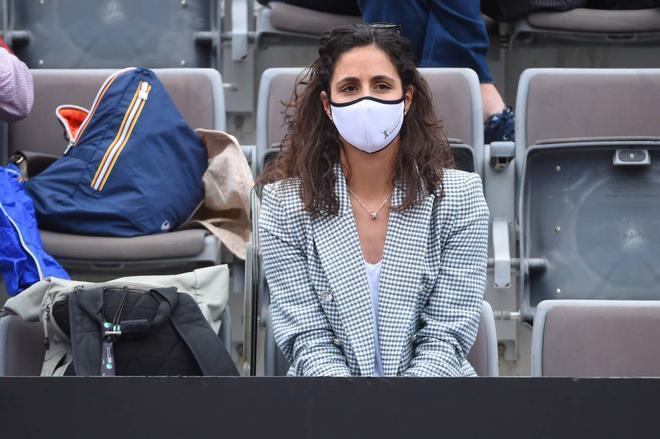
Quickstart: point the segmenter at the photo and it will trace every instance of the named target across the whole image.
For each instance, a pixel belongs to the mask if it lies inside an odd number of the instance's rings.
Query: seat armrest
[[[510,287],[511,281],[511,258],[510,251],[509,224],[507,220],[503,218],[494,218],[492,225],[492,235],[494,262],[494,276],[495,288],[500,289],[505,289]]]
[[[490,143],[490,163],[494,170],[499,172],[506,168],[515,157],[515,143],[511,141],[499,141]]]
[[[45,153],[29,151],[16,151],[10,159],[10,163],[14,164],[20,168],[23,177],[31,178],[39,174],[61,157],[59,156]]]

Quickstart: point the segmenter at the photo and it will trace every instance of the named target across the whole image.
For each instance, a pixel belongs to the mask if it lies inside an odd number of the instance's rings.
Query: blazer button
[[[329,302],[333,300],[333,296],[331,292],[329,291],[325,291],[320,294],[320,300],[323,302]]]

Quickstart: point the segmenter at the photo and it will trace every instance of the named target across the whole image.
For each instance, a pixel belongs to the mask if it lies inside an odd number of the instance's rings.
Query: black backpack
[[[239,373],[221,340],[206,321],[193,297],[184,293],[178,293],[176,288],[163,288],[141,289],[135,286],[110,286],[79,286],[64,300],[56,302],[53,307],[52,316],[63,331],[70,336],[73,361],[66,370],[65,375],[93,376],[98,375],[166,376],[191,375],[235,376]]]

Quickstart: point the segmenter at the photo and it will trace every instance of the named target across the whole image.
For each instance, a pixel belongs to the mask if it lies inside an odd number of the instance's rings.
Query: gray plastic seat
[[[540,30],[562,32],[579,33],[594,33],[609,34],[630,33],[634,34],[660,32],[660,8],[629,10],[605,10],[579,8],[563,12],[538,12],[530,14],[526,19],[530,27]]]
[[[463,165],[480,174],[483,174],[483,134],[482,111],[478,78],[474,72],[468,69],[421,68],[420,71],[429,84],[437,117],[443,120],[449,137],[452,148],[455,152],[462,151],[464,156],[469,157],[468,162]],[[286,132],[284,124],[283,113],[285,109],[283,102],[287,102],[291,99],[297,76],[304,70],[301,68],[273,68],[265,71],[260,82],[257,116],[257,169],[260,173],[265,163],[272,154],[276,153]]]
[[[660,108],[657,104],[660,93],[660,69],[619,70],[615,69],[530,69],[522,75],[517,101],[516,166],[519,201],[521,311],[525,319],[532,320],[537,304],[546,299],[659,299],[657,281],[660,269],[654,262],[660,252],[660,230],[657,219],[660,215],[660,183],[657,177],[660,171]]]
[[[0,376],[39,376],[41,371],[45,351],[43,325],[39,322],[27,322],[16,316],[8,315],[0,318]]]
[[[538,307],[532,338],[532,376],[608,377],[660,377],[660,345],[656,342],[660,337],[660,301],[616,301],[555,300],[541,302]]]
[[[355,24],[363,22],[361,16],[342,15],[316,11],[280,2],[259,2],[267,5],[260,10],[261,18],[263,20],[269,21],[273,28],[281,31],[313,35],[320,35],[338,26],[349,24]]]
[[[474,343],[468,355],[468,360],[475,370],[478,376],[487,377],[499,377],[497,336],[492,308],[488,302],[484,301],[482,311],[478,332]],[[265,376],[284,376],[286,375],[290,365],[275,343],[269,311],[265,315],[266,333],[264,351],[265,358],[264,371]]]
[[[509,102],[513,102],[521,73],[527,68],[660,68],[660,57],[656,56],[660,48],[660,8],[632,10],[604,10],[580,8],[562,12],[535,12],[512,25],[507,55],[506,91]]]
[[[104,269],[112,271],[125,268],[143,271],[187,263],[215,264],[232,261],[231,254],[221,247],[217,238],[203,230],[184,230],[164,234],[127,238],[93,237],[42,231],[42,238],[46,251],[55,257],[67,268],[98,271]],[[63,130],[54,114],[55,108],[62,104],[74,104],[89,108],[99,87],[114,70],[33,70],[35,93],[35,102],[31,114],[25,119],[9,125],[8,153],[23,150],[62,155],[67,143],[63,136]],[[211,69],[155,69],[156,73],[172,97],[184,117],[193,128],[225,129],[224,97],[219,73]]]
[[[194,0],[167,2],[160,0],[96,0],[91,1],[15,1],[6,9],[8,16],[4,17],[7,29],[3,29],[3,37],[12,46],[19,57],[31,68],[121,68],[133,65],[151,67],[212,67],[216,61],[212,42],[220,37],[216,18],[222,1]]]

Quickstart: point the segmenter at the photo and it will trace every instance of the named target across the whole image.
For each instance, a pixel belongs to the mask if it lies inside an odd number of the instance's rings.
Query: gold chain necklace
[[[347,190],[369,214],[371,217],[371,219],[375,221],[377,218],[377,216],[380,211],[391,197],[393,193],[393,189],[392,191],[383,201],[377,209],[373,211],[368,208],[356,194],[352,192],[350,188],[347,185]]]

